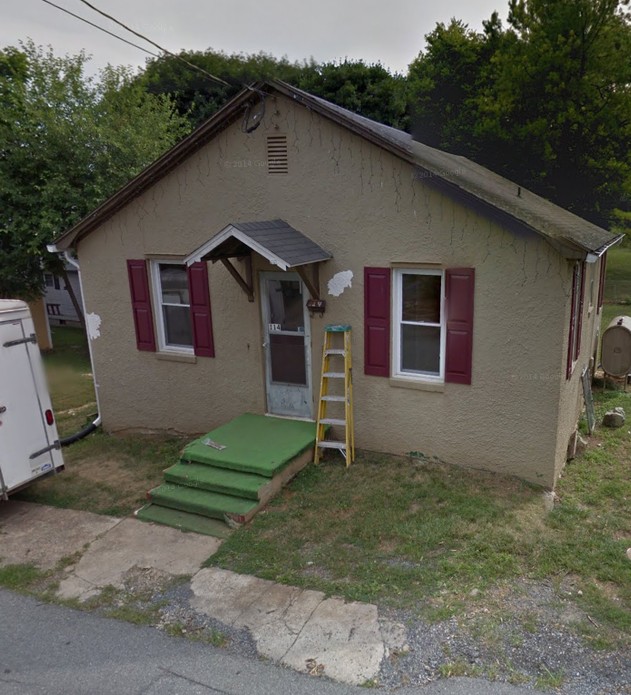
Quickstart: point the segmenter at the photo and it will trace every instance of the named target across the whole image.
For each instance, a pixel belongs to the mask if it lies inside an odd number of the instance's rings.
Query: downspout
[[[94,360],[91,337],[87,335],[89,355],[93,379],[94,390],[97,408],[97,417],[83,429],[65,438],[60,438],[60,442],[61,446],[67,446],[85,437],[89,434],[97,429],[101,424],[99,390],[94,367]],[[63,253],[63,259],[76,269],[78,275],[83,311],[87,327],[87,316],[80,267],[78,263],[66,249]],[[48,245],[47,250],[52,253],[61,253],[55,245]]]

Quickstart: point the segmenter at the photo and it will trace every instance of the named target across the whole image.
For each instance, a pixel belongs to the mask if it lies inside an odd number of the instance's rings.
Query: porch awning
[[[201,261],[214,261],[249,255],[250,251],[254,251],[265,258],[271,263],[285,270],[331,259],[332,255],[283,220],[277,220],[236,223],[229,225],[189,255],[185,260],[186,266]]]

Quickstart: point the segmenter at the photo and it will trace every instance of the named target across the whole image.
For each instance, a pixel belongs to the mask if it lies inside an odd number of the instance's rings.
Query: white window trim
[[[444,270],[420,268],[392,268],[393,285],[392,300],[392,340],[393,346],[392,377],[402,378],[417,382],[444,383],[446,338],[445,295],[445,274]],[[441,280],[440,307],[440,323],[429,323],[425,325],[440,327],[440,341],[439,374],[434,374],[401,370],[400,342],[402,317],[402,278],[404,274],[429,275],[439,276]]]
[[[163,303],[162,298],[162,291],[159,268],[161,264],[176,265],[181,265],[186,268],[181,260],[170,258],[152,258],[150,261],[153,307],[155,320],[155,324],[158,342],[158,347],[161,352],[194,355],[194,345],[189,346],[171,345],[166,343],[166,333],[162,309],[163,305],[184,306],[180,304]]]

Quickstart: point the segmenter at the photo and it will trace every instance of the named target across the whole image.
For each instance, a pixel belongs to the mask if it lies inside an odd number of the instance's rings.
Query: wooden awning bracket
[[[295,271],[296,271],[307,288],[312,299],[318,301],[320,300],[319,275],[319,263],[312,263],[312,277],[309,276],[304,265],[295,267]]]
[[[241,275],[237,269],[232,264],[229,259],[224,257],[219,259],[227,269],[243,290],[247,296],[249,302],[254,302],[254,292],[252,268],[252,258],[250,253],[249,255],[239,258],[245,262],[245,280]]]
[[[213,259],[213,263],[219,260],[227,269],[247,296],[249,302],[254,302],[254,290],[252,264],[252,254],[236,257],[245,264],[245,277],[243,277],[231,262],[230,258],[235,258],[235,256]],[[298,266],[292,269],[296,271],[308,290],[311,299],[310,304],[321,308],[316,308],[315,311],[323,312],[325,304],[320,298],[319,263],[311,263],[312,268],[311,274],[307,273],[306,266]]]

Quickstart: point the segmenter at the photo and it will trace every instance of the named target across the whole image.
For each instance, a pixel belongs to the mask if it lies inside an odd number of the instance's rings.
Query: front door
[[[312,406],[310,330],[309,315],[306,308],[306,291],[298,275],[290,272],[263,272],[261,276],[261,293],[266,372],[267,410],[270,414],[309,418],[313,417]]]

